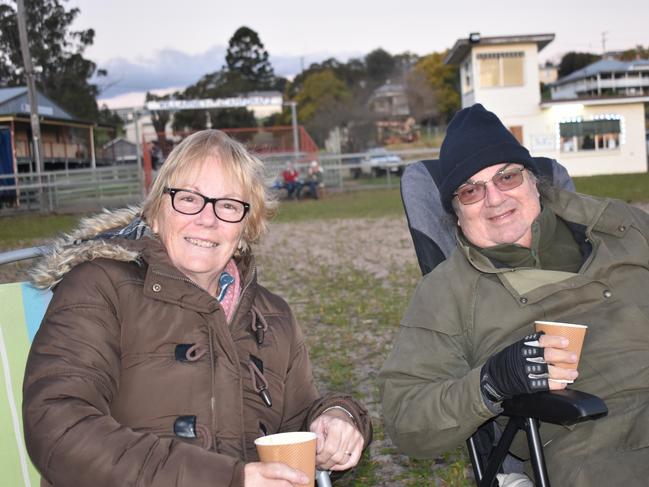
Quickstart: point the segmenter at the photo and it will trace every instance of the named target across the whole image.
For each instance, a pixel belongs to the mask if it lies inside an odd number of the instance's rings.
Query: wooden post
[[[145,195],[148,195],[152,184],[152,162],[151,158],[150,145],[145,141],[143,136],[142,144],[143,150],[144,181],[145,191]]]

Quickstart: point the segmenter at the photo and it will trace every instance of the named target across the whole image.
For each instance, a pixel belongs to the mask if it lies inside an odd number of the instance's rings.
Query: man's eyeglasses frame
[[[523,173],[526,169],[525,167],[517,168],[512,168],[508,166],[505,166],[495,174],[490,180],[484,181],[473,181],[469,180],[460,186],[457,191],[453,194],[462,205],[472,205],[484,200],[487,192],[486,187],[487,183],[492,182],[497,189],[501,191],[506,192],[521,186],[524,180]],[[475,199],[467,201],[467,197],[463,198],[463,190],[469,187],[471,187],[479,192]],[[503,180],[503,176],[511,176],[509,175],[516,176],[520,175],[520,180],[517,179],[513,185],[509,185]]]

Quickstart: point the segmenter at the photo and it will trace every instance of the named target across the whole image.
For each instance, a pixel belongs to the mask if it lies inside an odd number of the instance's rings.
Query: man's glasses
[[[468,181],[459,188],[454,194],[462,205],[471,205],[483,200],[486,196],[486,186],[489,181]],[[524,179],[523,174],[524,168],[509,168],[505,167],[496,173],[491,179],[496,188],[502,191],[509,191],[521,185]]]
[[[207,204],[212,203],[214,214],[220,220],[231,223],[237,223],[243,220],[250,208],[248,203],[236,199],[228,198],[210,198],[192,190],[176,188],[165,187],[162,192],[170,195],[173,209],[178,212],[187,215],[195,215],[201,212]]]

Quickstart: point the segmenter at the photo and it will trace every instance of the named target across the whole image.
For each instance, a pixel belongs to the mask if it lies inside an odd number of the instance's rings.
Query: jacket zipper
[[[216,407],[215,390],[214,386],[215,378],[215,370],[214,361],[215,359],[213,341],[213,332],[212,327],[208,325],[208,334],[210,354],[211,382],[210,389],[210,405],[212,429],[214,435],[213,442],[214,448],[218,453],[218,435],[216,434],[217,428]],[[245,293],[255,279],[257,272],[256,264],[252,269],[252,273],[251,278],[247,281],[240,294],[236,307],[229,325],[235,323],[242,299]],[[176,280],[187,282],[196,287],[202,290],[204,290],[190,279],[168,274],[154,270],[151,270],[154,274]],[[245,437],[242,437],[242,450],[245,456]]]
[[[215,390],[215,356],[213,339],[214,340],[212,327],[208,324],[208,336],[210,359],[210,370],[211,374],[210,387],[210,406],[211,424],[213,436],[214,436],[213,441],[214,450],[218,452],[218,436],[216,435],[217,427],[216,409]],[[176,280],[186,282],[204,291],[205,290],[190,279],[168,274],[154,270],[151,270],[154,274]]]

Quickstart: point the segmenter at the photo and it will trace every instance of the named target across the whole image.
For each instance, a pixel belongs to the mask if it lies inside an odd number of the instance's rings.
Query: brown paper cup
[[[315,474],[316,440],[316,434],[312,432],[286,432],[261,437],[254,440],[261,462],[283,462],[294,468],[303,471],[309,478],[309,483],[305,484],[299,484],[300,487],[313,487]]]
[[[535,328],[537,332],[543,331],[546,335],[561,336],[567,338],[569,342],[567,350],[575,353],[577,357],[577,363],[553,363],[554,366],[570,369],[577,369],[586,332],[588,327],[586,325],[544,321],[535,321]],[[573,381],[564,381],[570,383]]]

